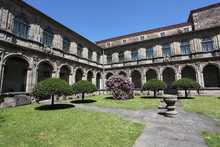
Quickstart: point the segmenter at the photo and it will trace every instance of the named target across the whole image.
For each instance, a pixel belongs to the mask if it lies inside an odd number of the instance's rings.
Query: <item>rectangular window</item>
[[[161,32],[160,34],[162,38],[163,37],[165,36],[165,32]]]
[[[97,54],[97,62],[100,63],[100,54]]]
[[[183,28],[184,33],[185,32],[189,32],[189,28],[187,27],[185,28]]]
[[[131,55],[132,61],[137,61],[138,59],[138,52],[135,48],[134,51],[133,49]]]
[[[163,45],[162,52],[163,57],[167,57],[171,56],[171,52],[170,47],[169,45]]]
[[[122,41],[124,45],[125,44],[127,43],[127,40],[124,40]]]
[[[77,48],[77,56],[82,57],[82,53],[83,49],[81,45],[78,45]]]
[[[181,53],[184,54],[190,54],[190,45],[188,41],[185,41],[181,43]]]
[[[154,57],[153,52],[153,48],[147,48],[146,51],[146,58],[148,59],[152,59]]]
[[[142,42],[145,38],[145,36],[141,36],[140,39]]]
[[[88,59],[91,60],[92,60],[92,52],[90,51],[88,51]]]
[[[107,57],[107,64],[111,64],[112,62],[112,57],[113,56],[109,55]]]
[[[124,53],[119,53],[119,62],[122,63],[124,62]]]
[[[107,46],[107,47],[111,47],[112,46],[110,41],[109,43],[108,41]]]
[[[203,38],[202,41],[202,47],[203,51],[207,52],[208,51],[212,51],[213,49],[213,42],[211,38],[209,37],[205,37],[207,38]]]

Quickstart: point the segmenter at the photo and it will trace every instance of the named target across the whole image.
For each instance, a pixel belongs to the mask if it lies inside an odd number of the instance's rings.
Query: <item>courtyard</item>
[[[137,96],[133,99],[121,101],[115,100],[111,98],[111,95],[100,95],[102,96],[89,97],[82,103],[77,99],[57,102],[55,109],[48,109],[47,105],[38,104],[34,105],[22,106],[11,108],[1,109],[0,114],[1,118],[0,123],[1,132],[0,133],[1,147],[20,146],[97,146],[121,146],[125,147],[132,146],[138,147],[149,146],[204,146],[216,147],[220,145],[220,97],[200,96],[190,97],[187,99],[180,97],[176,105],[178,114],[176,118],[168,118],[162,115],[163,109],[157,109],[158,106],[162,104],[160,97],[156,98],[153,98],[149,96]]]

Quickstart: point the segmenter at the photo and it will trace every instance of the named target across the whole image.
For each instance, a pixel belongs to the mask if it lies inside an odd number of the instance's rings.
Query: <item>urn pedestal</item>
[[[163,99],[166,104],[167,104],[166,109],[167,107],[167,111],[165,112],[165,116],[170,117],[175,117],[177,114],[177,110],[176,112],[175,107],[176,109],[175,104],[177,100],[177,96],[175,95],[164,95]]]

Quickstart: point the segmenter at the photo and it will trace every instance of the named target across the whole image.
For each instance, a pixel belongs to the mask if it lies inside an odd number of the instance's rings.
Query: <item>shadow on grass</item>
[[[105,97],[104,99],[112,100],[116,100],[112,97]]]
[[[195,99],[195,97],[186,97],[188,98],[184,97],[176,97],[179,99]]]
[[[3,116],[0,116],[0,128],[2,125],[1,124],[6,121],[4,120]]]
[[[66,109],[76,107],[74,105],[70,104],[56,104],[53,106],[49,105],[45,105],[41,106],[35,108],[35,110],[47,111],[48,110],[53,110]]]
[[[83,100],[85,101],[79,100],[73,100],[75,101],[71,101],[71,103],[79,104],[88,103],[93,103],[98,101],[95,100]]]
[[[162,97],[158,96],[155,97],[151,96],[142,96],[139,98],[148,99],[162,99]]]

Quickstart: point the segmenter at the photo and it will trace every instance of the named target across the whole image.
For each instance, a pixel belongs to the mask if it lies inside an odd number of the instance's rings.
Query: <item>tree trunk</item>
[[[185,98],[187,98],[188,94],[187,93],[187,89],[185,89]]]
[[[84,93],[82,93],[82,101],[84,101]]]
[[[156,90],[154,90],[154,98],[156,98]]]
[[[54,95],[52,93],[51,98],[51,106],[54,106]]]

